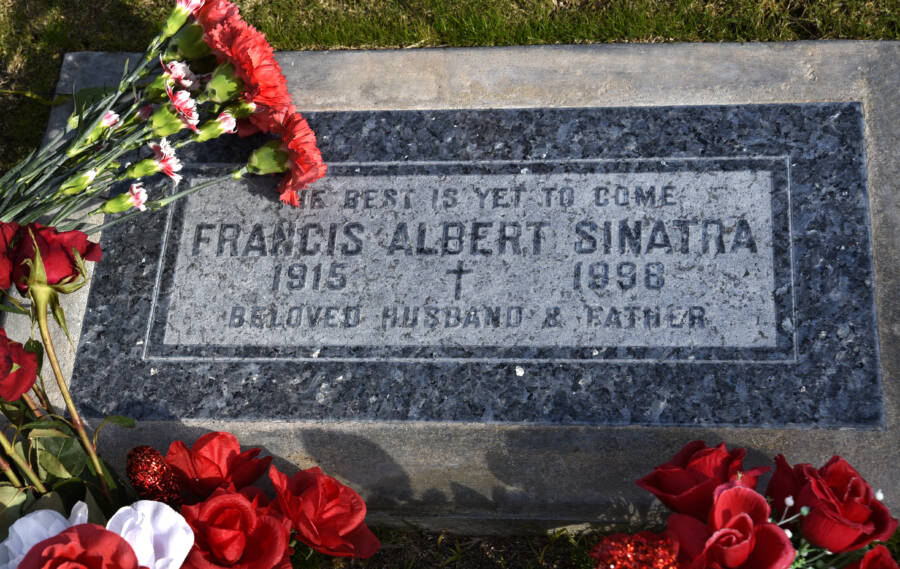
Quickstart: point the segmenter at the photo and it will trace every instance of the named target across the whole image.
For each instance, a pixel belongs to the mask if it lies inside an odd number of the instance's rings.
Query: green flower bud
[[[162,34],[164,38],[170,37],[177,33],[187,21],[191,11],[177,4],[170,13],[163,27]]]
[[[166,80],[164,75],[159,75],[143,90],[143,101],[155,101],[164,100],[166,97]]]
[[[268,143],[254,151],[249,158],[247,166],[247,170],[252,173],[261,175],[285,172],[288,168],[289,155],[281,149],[279,141],[275,140]]]
[[[133,207],[131,195],[127,193],[122,193],[106,201],[101,208],[102,212],[106,214],[120,213],[127,211]]]
[[[98,173],[95,169],[91,169],[87,171],[76,175],[63,182],[57,193],[63,195],[71,196],[72,195],[76,195],[84,191],[93,181],[96,177]]]
[[[206,96],[207,100],[218,103],[226,103],[236,98],[243,91],[243,82],[235,74],[235,69],[233,65],[229,63],[223,63],[214,70],[206,89]]]
[[[148,158],[140,161],[130,166],[126,171],[123,178],[130,179],[137,179],[153,175],[160,171],[159,163],[153,159]]]
[[[228,106],[225,110],[237,119],[242,119],[250,117],[256,111],[256,106],[254,103],[241,100]]]
[[[209,47],[204,40],[202,27],[199,24],[191,23],[184,26],[175,34],[170,42],[169,48],[166,59],[198,59],[206,56],[211,53]]]
[[[162,106],[153,113],[150,118],[150,123],[153,134],[160,137],[169,136],[180,131],[184,126],[183,122],[171,106],[170,103]]]

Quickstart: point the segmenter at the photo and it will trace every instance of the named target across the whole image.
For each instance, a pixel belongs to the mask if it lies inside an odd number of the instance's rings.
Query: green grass
[[[900,0],[824,0],[812,3],[793,0],[465,0],[237,0],[246,19],[266,33],[276,49],[387,48],[437,46],[485,46],[531,44],[690,41],[779,41],[805,39],[900,39]],[[157,30],[173,2],[169,0],[0,0],[0,89],[26,90],[50,98],[64,52],[78,50],[141,51]],[[0,172],[8,168],[38,144],[49,112],[47,107],[23,96],[0,95],[0,133]]]

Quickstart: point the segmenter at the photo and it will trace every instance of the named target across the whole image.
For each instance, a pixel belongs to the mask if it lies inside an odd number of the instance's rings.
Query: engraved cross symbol
[[[456,275],[456,280],[455,284],[454,297],[456,300],[460,300],[461,288],[461,280],[463,275],[468,274],[474,272],[470,269],[464,269],[463,263],[462,261],[458,261],[456,269],[447,271],[446,274],[452,274]]]

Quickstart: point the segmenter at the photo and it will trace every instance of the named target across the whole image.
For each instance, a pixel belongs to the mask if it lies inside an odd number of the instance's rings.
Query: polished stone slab
[[[143,355],[185,348],[178,344],[144,343],[152,300],[145,292],[109,307],[104,322],[131,321],[116,330],[85,330],[81,351],[100,343],[123,348],[101,359],[126,375],[128,386],[112,374],[104,376],[121,387],[117,393],[105,392],[91,376],[104,373],[105,366],[89,368],[74,384],[93,413],[114,407],[144,417],[138,431],[105,436],[109,454],[146,442],[164,449],[173,438],[189,439],[211,429],[232,429],[248,445],[264,446],[283,466],[319,464],[359,489],[379,516],[466,529],[479,520],[495,529],[590,520],[607,523],[637,522],[657,515],[648,496],[630,483],[685,442],[697,438],[749,447],[748,465],[762,464],[781,451],[792,461],[820,464],[838,452],[858,467],[896,510],[900,486],[888,467],[900,460],[900,402],[897,293],[900,240],[897,83],[900,47],[888,41],[749,45],[582,46],[279,54],[298,105],[310,118],[335,174],[342,162],[417,161],[447,160],[551,161],[674,157],[712,160],[703,173],[716,177],[726,170],[715,159],[788,156],[789,184],[777,165],[752,163],[745,171],[773,180],[772,239],[757,242],[757,252],[771,248],[773,276],[777,281],[788,234],[794,247],[791,301],[805,318],[778,319],[783,302],[772,298],[776,319],[760,318],[756,332],[775,332],[775,359],[791,353],[782,340],[796,336],[796,363],[751,363],[760,370],[757,383],[719,373],[718,363],[670,362],[672,370],[716,369],[706,374],[650,377],[651,390],[639,388],[646,362],[541,362],[515,355],[519,362],[454,364],[465,373],[442,374],[435,363],[385,361],[371,362],[385,373],[373,384],[346,372],[361,362],[254,362],[242,370],[212,345],[210,361],[149,361]],[[149,254],[130,258],[92,285],[111,294],[113,281],[130,288],[158,276],[167,217],[157,216],[132,230]],[[70,91],[71,81],[90,82],[123,59],[106,54],[69,54],[59,91]],[[473,140],[460,156],[443,137],[446,124],[462,124]],[[567,113],[599,122],[598,133],[559,128]],[[269,378],[272,364],[290,366],[290,389]],[[813,383],[779,376],[778,365],[801,370]],[[626,169],[580,172],[587,176],[650,174]],[[769,301],[758,298],[737,309],[769,313]],[[742,205],[761,220],[769,217],[762,200]],[[555,275],[572,260],[562,256],[541,266]],[[791,197],[788,231],[777,193]],[[399,351],[423,349],[421,330]],[[170,253],[168,274],[178,276],[178,253]],[[210,152],[205,159],[213,170],[224,154]],[[446,220],[422,209],[426,225]],[[346,178],[378,174],[361,169],[344,172]],[[515,144],[538,136],[544,148]],[[754,279],[769,279],[769,268],[760,265]],[[458,350],[472,345],[445,343],[439,348]],[[518,174],[478,170],[475,176]],[[556,350],[575,334],[561,334]],[[378,141],[406,140],[403,147]]]

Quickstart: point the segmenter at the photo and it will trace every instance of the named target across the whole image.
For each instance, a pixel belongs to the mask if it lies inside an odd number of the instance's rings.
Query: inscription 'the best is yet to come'
[[[167,238],[178,243],[163,342],[168,345],[277,346],[478,346],[523,347],[586,346],[767,348],[776,344],[775,278],[773,264],[772,172],[764,170],[536,174],[524,167],[516,174],[395,175],[339,175],[327,177],[302,194],[301,209],[247,207],[243,213],[212,208],[200,195],[191,196],[183,207],[180,232]],[[220,188],[217,201],[238,203],[246,197],[245,181]]]

